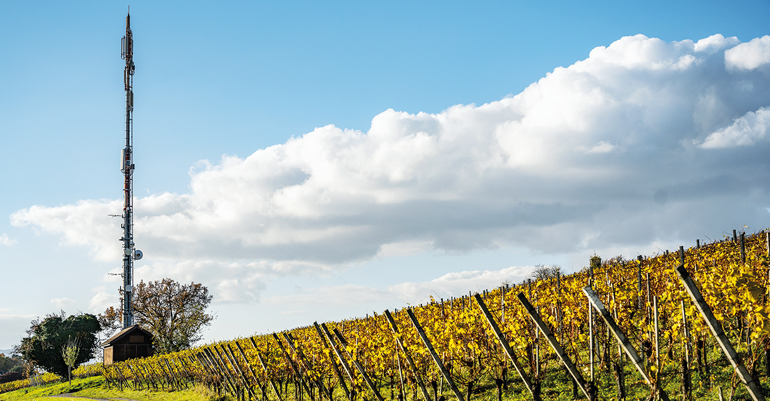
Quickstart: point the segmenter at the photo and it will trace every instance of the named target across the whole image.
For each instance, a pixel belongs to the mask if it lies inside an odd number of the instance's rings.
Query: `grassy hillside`
[[[133,400],[162,401],[209,401],[218,399],[208,392],[205,388],[199,387],[174,392],[160,391],[136,391],[128,389],[121,391],[115,388],[109,389],[104,386],[105,380],[100,376],[79,379],[74,379],[71,386],[66,382],[25,388],[11,392],[0,394],[0,401],[19,401],[44,399],[48,397],[55,401],[94,399],[110,399]],[[59,397],[63,394],[71,394],[73,398],[67,397]]]

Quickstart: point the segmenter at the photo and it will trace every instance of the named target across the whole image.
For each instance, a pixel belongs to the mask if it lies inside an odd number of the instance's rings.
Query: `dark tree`
[[[168,277],[162,280],[146,283],[142,281],[134,287],[133,304],[135,323],[154,334],[154,345],[156,353],[168,353],[190,348],[193,344],[202,338],[202,329],[209,324],[215,317],[205,311],[213,298],[205,286],[194,282],[188,285],[178,283]],[[111,307],[98,317],[104,327],[120,327],[121,312]]]
[[[536,280],[540,279],[545,280],[555,278],[561,273],[561,267],[557,265],[536,265],[535,268],[531,274],[531,277]]]
[[[23,370],[23,361],[14,357],[10,355],[6,356],[5,354],[0,353],[0,374],[7,373],[13,371],[19,371]]]
[[[106,309],[104,313],[98,315],[97,317],[102,328],[103,333],[106,338],[108,338],[119,329],[122,327],[122,319],[121,315],[122,311],[111,306]],[[121,302],[122,305],[122,299]]]
[[[100,325],[96,317],[91,314],[73,315],[66,317],[63,311],[60,315],[52,314],[47,316],[43,321],[37,319],[32,321],[31,327],[27,332],[28,337],[23,338],[19,347],[19,352],[24,359],[50,372],[66,377],[68,372],[68,368],[62,356],[62,348],[69,339],[78,339],[81,345],[74,366],[76,367],[92,358],[98,345],[96,335],[100,330]]]

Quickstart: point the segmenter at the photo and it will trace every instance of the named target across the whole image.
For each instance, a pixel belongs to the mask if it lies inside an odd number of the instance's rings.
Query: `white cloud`
[[[306,312],[295,308],[302,307],[327,307],[331,308],[340,306],[362,304],[369,304],[389,298],[388,297],[392,298],[392,294],[386,290],[361,285],[349,284],[350,285],[332,286],[325,286],[287,295],[273,296],[265,300],[266,304],[278,305],[282,308],[289,308],[287,313],[294,314],[306,313]]]
[[[606,153],[613,151],[616,147],[610,143],[605,141],[601,141],[591,147],[581,146],[580,149],[587,153],[601,154]]]
[[[700,40],[694,44],[694,51],[700,53],[712,54],[716,52],[724,49],[727,47],[732,47],[741,43],[736,37],[725,38],[722,34],[716,34]]]
[[[766,35],[760,38],[755,38],[748,42],[740,44],[726,51],[725,52],[725,63],[728,69],[747,70],[753,70],[770,64],[770,36]]]
[[[93,256],[98,260],[109,261],[119,260],[120,250],[117,239],[121,236],[118,222],[108,214],[120,213],[122,206],[122,200],[81,200],[74,204],[55,207],[48,207],[36,205],[17,212],[11,215],[11,224],[18,226],[26,226],[31,224],[40,231],[58,234],[62,236],[62,242],[67,245],[86,246],[90,248]]]
[[[204,260],[196,261],[188,260],[179,262],[159,262],[135,267],[135,277],[140,277],[146,282],[160,280],[167,277],[184,284],[194,281],[202,284],[209,289],[215,303],[246,302],[257,302],[268,278],[277,277],[293,274],[298,275],[308,271],[316,271],[324,269],[315,266],[301,263],[293,263],[289,264],[277,262],[273,263],[261,262],[242,263],[238,262],[226,262],[211,260]]]
[[[433,243],[429,241],[420,240],[416,241],[405,241],[382,244],[377,254],[378,257],[387,258],[387,257],[411,255],[429,251],[433,248]]]
[[[117,290],[109,293],[105,287],[99,287],[94,289],[97,293],[93,296],[89,302],[89,309],[92,313],[96,314],[104,312],[109,306],[119,307],[119,298]]]
[[[15,245],[17,242],[16,240],[10,237],[6,234],[5,233],[1,235],[0,236],[0,245],[11,246]]]
[[[717,35],[697,41],[666,42],[638,34],[592,50],[588,58],[557,69],[516,95],[482,105],[455,105],[437,114],[385,111],[374,117],[368,133],[329,125],[242,158],[226,155],[217,163],[205,161],[192,174],[189,194],[159,194],[136,198],[136,243],[145,253],[140,276],[204,282],[223,302],[253,302],[270,276],[326,271],[373,258],[430,251],[458,252],[516,246],[539,252],[564,253],[649,246],[654,243],[696,238],[742,224],[767,225],[770,145],[766,139],[767,108],[770,104],[770,77],[749,70],[764,64],[767,36],[747,43]],[[120,200],[84,200],[75,204],[51,207],[35,205],[12,214],[11,223],[60,236],[65,244],[88,247],[97,260],[116,261],[120,259],[119,224],[106,215],[120,211]],[[719,153],[707,148],[728,147]]]
[[[533,266],[519,267],[514,266],[497,271],[482,270],[457,272],[449,273],[431,281],[421,282],[405,282],[382,289],[368,286],[351,284],[336,286],[326,286],[312,289],[289,295],[273,296],[264,301],[269,304],[287,308],[286,314],[307,314],[306,310],[296,309],[302,307],[317,307],[336,308],[354,305],[396,305],[400,303],[407,303],[413,305],[429,302],[431,295],[435,299],[455,297],[467,295],[468,291],[477,292],[486,289],[493,289],[501,286],[503,282],[519,283],[528,277],[534,268]]]
[[[55,298],[50,300],[50,303],[57,307],[59,309],[63,309],[67,307],[76,303],[76,301],[72,299],[65,297],[61,297],[63,298]]]
[[[709,135],[700,146],[704,148],[726,148],[738,146],[748,146],[753,145],[758,141],[764,140],[768,135],[768,130],[770,130],[770,109],[762,107],[755,112],[751,111],[737,119],[730,125]]]
[[[389,291],[397,295],[401,299],[411,303],[426,302],[431,294],[436,299],[442,298],[447,299],[451,297],[456,297],[468,294],[468,291],[479,292],[485,289],[493,289],[499,287],[505,282],[517,284],[528,278],[535,267],[530,266],[522,267],[514,266],[497,271],[481,270],[450,273],[428,282],[407,282],[390,287]]]

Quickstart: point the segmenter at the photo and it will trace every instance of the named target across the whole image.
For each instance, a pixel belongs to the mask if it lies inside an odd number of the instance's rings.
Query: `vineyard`
[[[200,383],[218,394],[235,398],[277,401],[376,400],[470,401],[480,399],[744,399],[763,400],[770,387],[770,305],[768,301],[769,233],[746,236],[734,233],[733,238],[647,258],[602,260],[593,256],[589,267],[571,275],[551,277],[456,298],[433,300],[426,305],[338,322],[332,322],[202,346],[190,350],[108,365],[87,365],[74,372],[80,376],[102,374],[111,387],[139,389],[181,389]]]

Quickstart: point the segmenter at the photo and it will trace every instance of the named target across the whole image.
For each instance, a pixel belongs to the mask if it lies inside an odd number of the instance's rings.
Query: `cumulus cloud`
[[[535,267],[529,266],[514,266],[497,271],[483,270],[455,272],[446,274],[436,279],[424,282],[405,282],[382,289],[361,285],[352,284],[337,286],[327,286],[305,290],[289,295],[273,296],[264,301],[269,304],[275,304],[287,309],[284,313],[295,314],[306,313],[301,308],[306,306],[335,308],[350,305],[381,304],[391,305],[402,303],[415,304],[429,302],[431,295],[435,299],[457,297],[468,294],[469,290],[475,292],[499,287],[505,282],[518,283],[529,277]]]
[[[36,205],[11,214],[11,224],[18,226],[32,225],[40,232],[47,232],[61,235],[63,244],[89,247],[93,256],[98,260],[113,261],[120,259],[120,248],[115,246],[121,233],[115,219],[107,215],[118,213],[122,210],[122,200],[81,200],[74,204],[54,207],[49,207]]]
[[[745,70],[753,70],[770,64],[770,36],[766,35],[762,37],[753,39],[749,42],[740,44],[726,51],[725,52],[725,63],[728,69]]]
[[[118,299],[117,291],[111,294],[107,292],[105,287],[100,287],[95,289],[97,292],[91,299],[89,302],[89,310],[93,313],[101,313],[111,306],[115,306]]]
[[[531,266],[522,267],[514,266],[497,271],[481,270],[450,273],[436,279],[426,282],[406,282],[390,287],[389,292],[396,294],[402,300],[413,303],[427,301],[427,297],[431,294],[435,298],[447,298],[465,295],[470,291],[479,292],[485,289],[491,289],[499,287],[503,282],[518,284],[531,275],[535,267]]]
[[[767,138],[770,127],[770,110],[763,107],[755,112],[751,111],[737,119],[730,125],[709,135],[701,145],[704,148],[725,148],[739,146],[749,146]]]
[[[65,297],[61,297],[63,298],[55,298],[50,300],[50,303],[60,309],[63,309],[67,307],[76,303],[76,301],[72,299]]]
[[[5,233],[1,235],[0,236],[0,245],[11,246],[16,244],[17,242],[16,240],[10,237],[6,234]]]
[[[298,274],[336,268],[372,258],[429,251],[459,252],[517,246],[536,252],[577,252],[586,250],[643,248],[662,241],[699,238],[742,224],[768,225],[769,144],[766,139],[770,94],[770,76],[752,71],[766,64],[768,36],[745,43],[718,35],[696,41],[671,42],[635,35],[592,50],[588,58],[554,70],[518,94],[482,105],[455,105],[437,114],[385,111],[374,117],[367,133],[328,125],[242,158],[225,155],[218,163],[202,162],[202,169],[191,173],[189,194],[157,194],[136,199],[136,239],[146,256],[143,275],[167,271],[198,280],[210,277],[225,301],[240,302],[255,298],[269,275]],[[17,211],[10,217],[13,224],[59,235],[66,244],[86,246],[98,260],[119,260],[118,224],[106,215],[120,210],[120,200],[84,200],[75,204],[51,207],[38,205]]]

